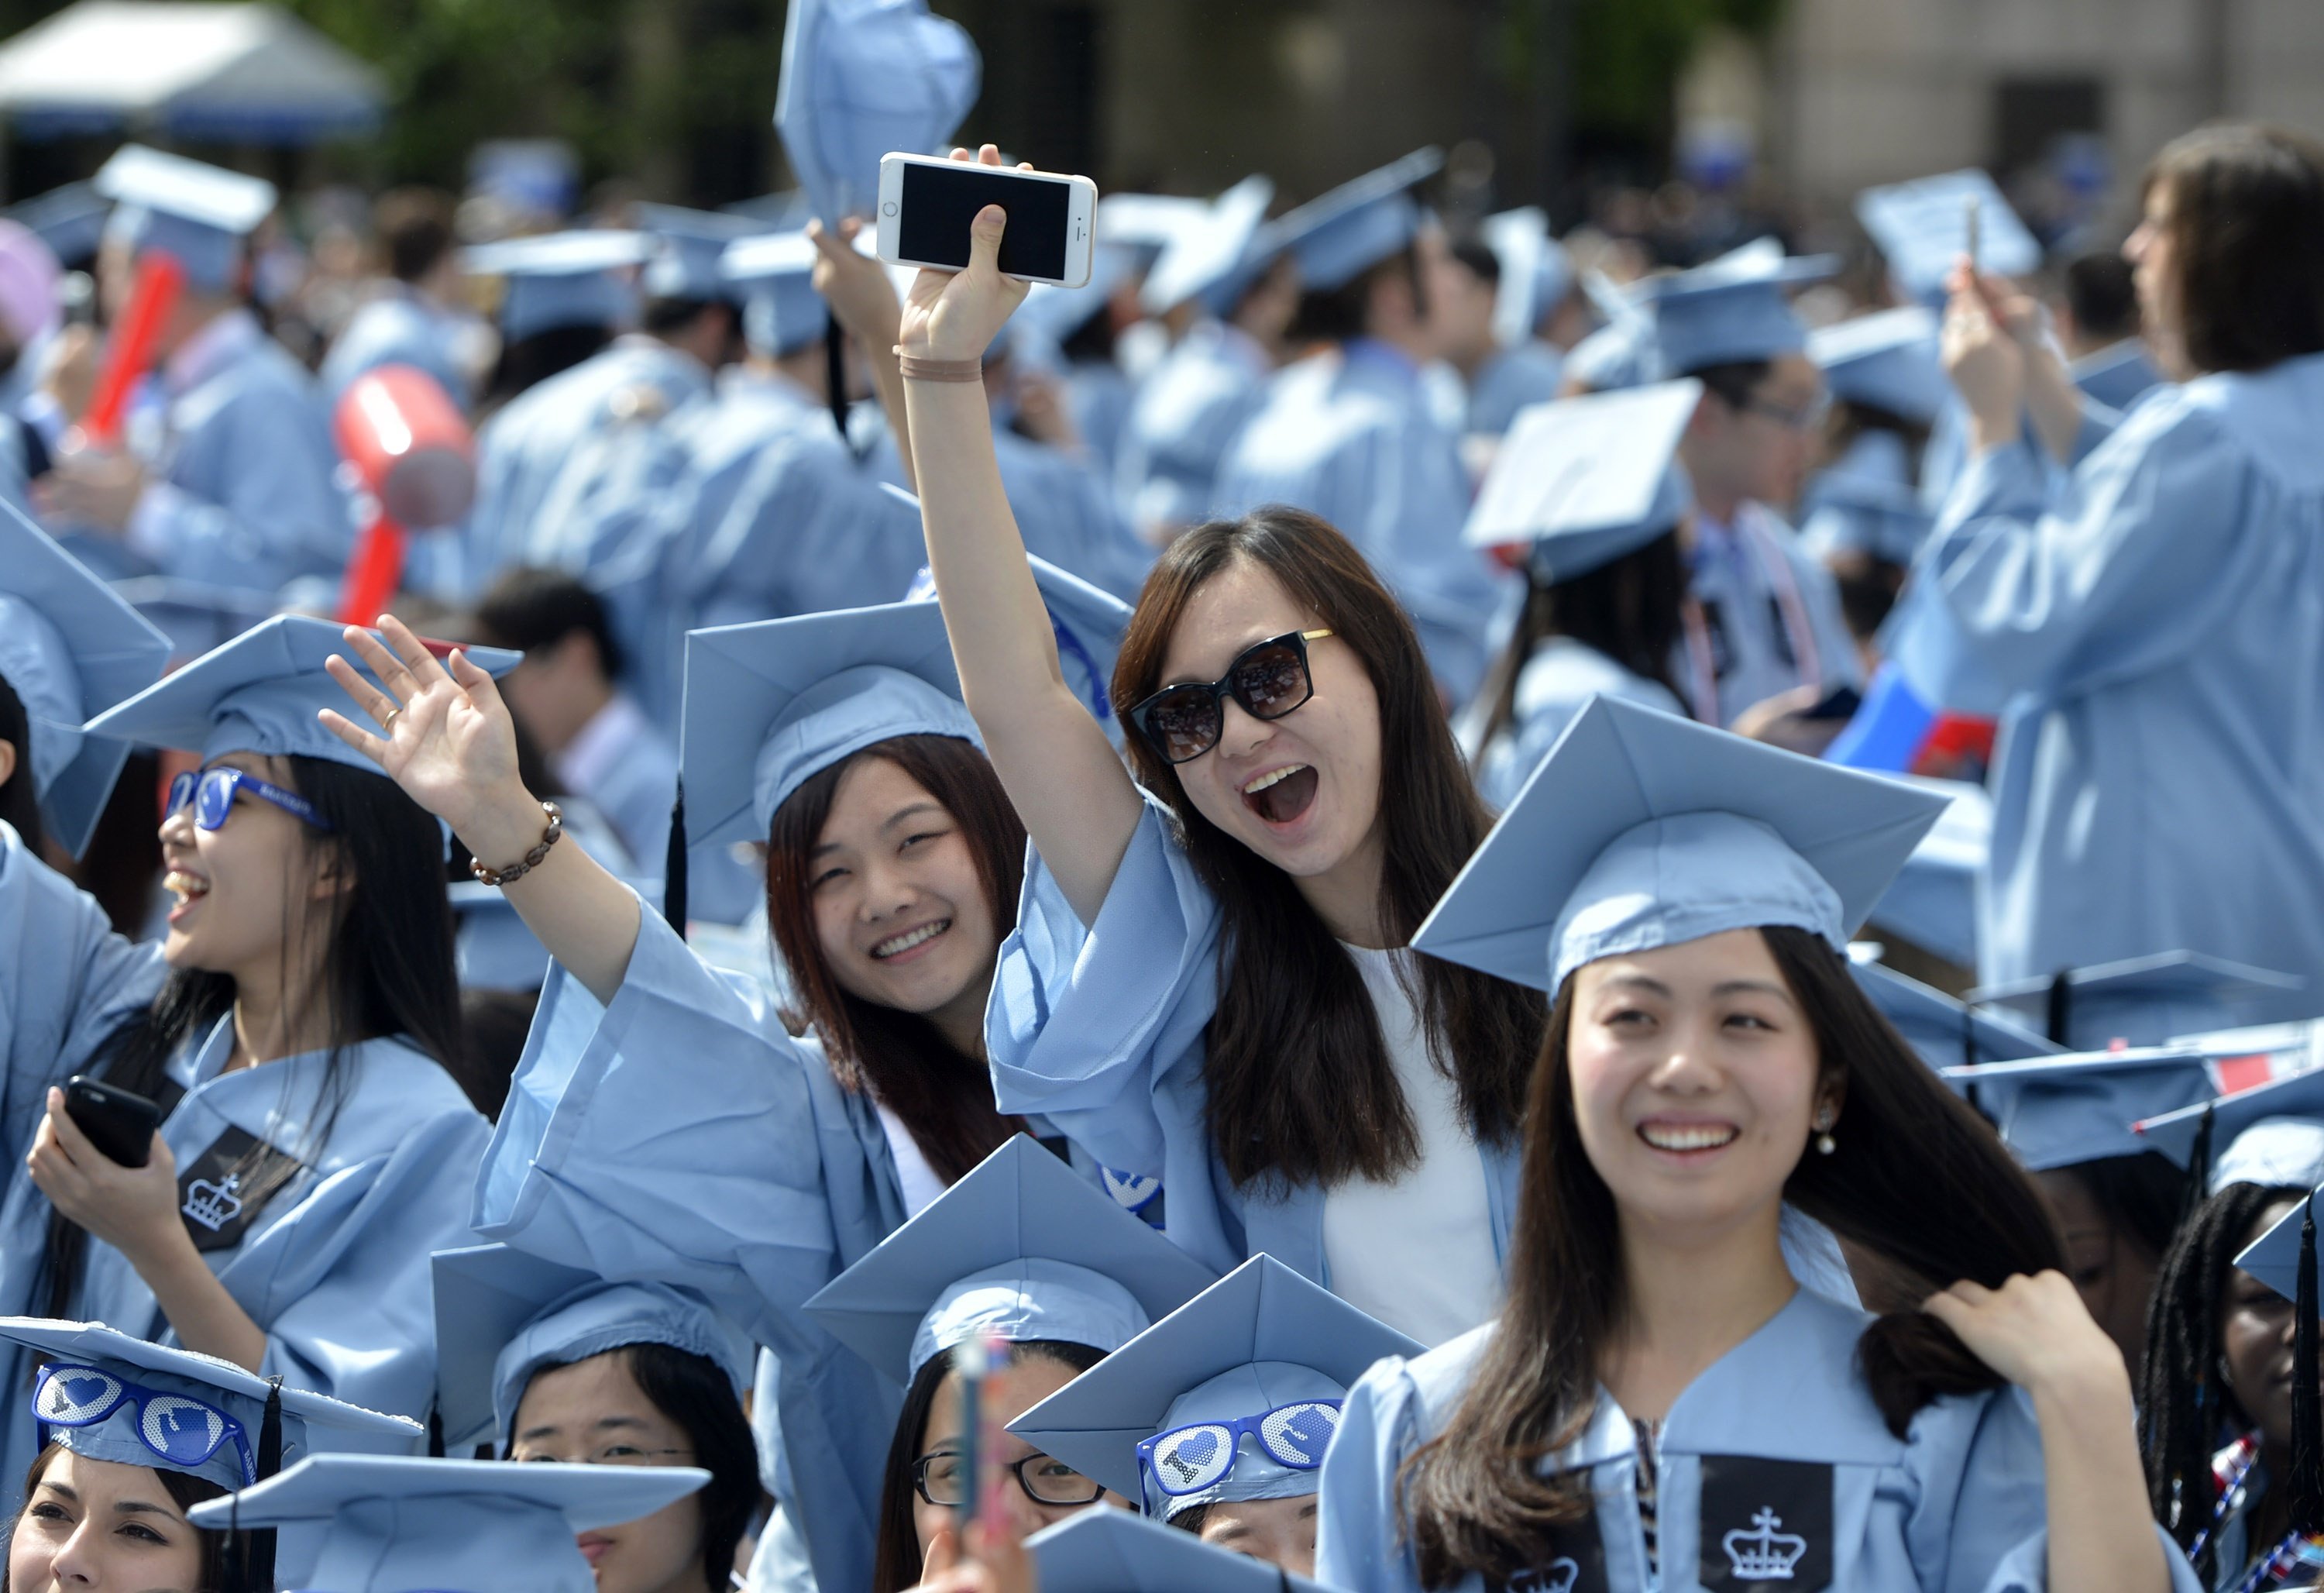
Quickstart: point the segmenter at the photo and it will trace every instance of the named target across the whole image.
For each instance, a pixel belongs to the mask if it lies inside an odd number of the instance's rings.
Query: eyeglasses
[[[1104,1491],[1103,1485],[1085,1477],[1064,1462],[1037,1452],[1001,1468],[1013,1477],[1025,1496],[1037,1504],[1059,1506],[1086,1505],[1098,1502]],[[915,1461],[912,1471],[914,1487],[920,1497],[932,1505],[956,1508],[968,1503],[975,1488],[970,1459],[965,1453],[945,1451],[923,1456]]]
[[[297,793],[273,784],[237,768],[219,765],[197,772],[180,773],[171,783],[163,818],[173,818],[191,804],[196,824],[204,830],[216,832],[226,823],[238,793],[245,792],[286,810],[313,828],[328,832],[332,829],[310,802]]]
[[[1804,432],[1813,431],[1822,424],[1831,412],[1831,401],[1829,394],[1820,394],[1803,406],[1792,407],[1778,404],[1755,395],[1746,400],[1742,409],[1765,416],[1789,430]]]
[[[693,1455],[693,1449],[682,1447],[647,1448],[616,1442],[608,1444],[588,1455],[578,1457],[568,1462],[558,1455],[544,1453],[528,1453],[511,1457],[519,1463],[549,1463],[640,1467],[659,1464],[660,1457]]]
[[[1136,1452],[1143,1468],[1165,1494],[1176,1498],[1212,1486],[1232,1469],[1240,1437],[1251,1435],[1268,1457],[1288,1468],[1311,1471],[1319,1468],[1340,1420],[1341,1403],[1330,1401],[1306,1401],[1278,1407],[1261,1415],[1224,1422],[1198,1423],[1173,1429],[1139,1443]]]
[[[101,1423],[126,1404],[137,1411],[136,1434],[147,1449],[175,1469],[189,1469],[205,1464],[230,1441],[235,1449],[245,1485],[256,1481],[254,1459],[243,1424],[217,1407],[198,1400],[128,1383],[103,1370],[85,1365],[52,1362],[39,1369],[32,1411],[40,1422],[53,1428],[83,1429]]]
[[[1211,684],[1184,683],[1165,687],[1131,709],[1130,717],[1148,743],[1171,764],[1184,764],[1214,748],[1223,733],[1223,703],[1230,695],[1256,719],[1271,720],[1282,718],[1309,701],[1314,690],[1306,643],[1334,634],[1328,627],[1288,633],[1254,644],[1235,658],[1222,680]]]

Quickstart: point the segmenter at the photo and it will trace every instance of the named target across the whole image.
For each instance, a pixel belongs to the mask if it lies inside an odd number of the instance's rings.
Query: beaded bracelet
[[[908,380],[954,383],[973,383],[982,380],[982,358],[945,359],[919,356],[907,351],[899,345],[894,348],[901,376]]]
[[[472,861],[471,871],[475,878],[486,886],[502,887],[521,877],[541,864],[563,834],[561,808],[553,801],[543,801],[540,804],[549,821],[540,842],[528,850],[521,861],[497,870],[485,866],[480,862]]]

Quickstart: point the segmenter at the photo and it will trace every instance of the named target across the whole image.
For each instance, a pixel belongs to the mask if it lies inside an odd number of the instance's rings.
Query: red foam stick
[[[118,442],[130,395],[137,380],[151,369],[159,338],[184,284],[183,268],[171,254],[150,248],[140,258],[129,300],[108,338],[104,358],[81,428],[85,440],[95,445],[111,447]]]

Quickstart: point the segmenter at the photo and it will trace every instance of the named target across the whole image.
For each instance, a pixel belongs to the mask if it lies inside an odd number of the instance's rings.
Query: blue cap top
[[[1535,338],[1541,320],[1563,301],[1575,285],[1574,267],[1569,252],[1551,236],[1546,214],[1537,207],[1526,207],[1488,217],[1482,224],[1483,238],[1497,257],[1501,272],[1495,300],[1493,324],[1496,339],[1504,347],[1515,347]]]
[[[1943,1069],[2064,1054],[2064,1048],[2028,1030],[1976,1008],[1879,963],[1851,959],[1851,971],[1866,995],[1922,1057],[1933,1067]]]
[[[2289,1300],[2297,1300],[2297,1283],[2301,1230],[2310,1213],[2313,1193],[2296,1203],[2289,1212],[2235,1257],[2234,1264]]]
[[[518,1407],[535,1373],[637,1344],[662,1344],[710,1361],[725,1374],[739,1400],[751,1383],[755,1350],[748,1337],[691,1292],[653,1283],[615,1283],[496,1244],[436,1252],[432,1258],[435,1320],[438,1350],[438,1409],[447,1451],[491,1440],[507,1446]]]
[[[1978,213],[1978,269],[1992,275],[2022,276],[2038,270],[2043,258],[2040,245],[1985,171],[1969,169],[1863,190],[1855,200],[1858,218],[1887,263],[1892,276],[1909,298],[1933,306],[1945,297],[1945,279],[1969,247],[1969,209],[1973,202]]]
[[[1240,181],[1221,195],[1198,217],[1183,224],[1155,263],[1141,286],[1141,301],[1149,313],[1159,315],[1197,297],[1213,315],[1223,317],[1279,252],[1279,246],[1261,247],[1260,237],[1265,214],[1275,195],[1272,180],[1256,173]]]
[[[1015,1136],[807,1302],[809,1315],[876,1367],[906,1385],[929,1358],[973,1337],[991,1335],[1011,1342],[1073,1342],[1111,1352],[1213,1282],[1215,1274],[1074,1172],[1065,1162],[1022,1135]]]
[[[2180,1165],[2190,1166],[2206,1117],[2210,1121],[2213,1152],[2208,1183],[2212,1192],[2237,1181],[2307,1188],[2324,1182],[2324,1165],[2311,1174],[2308,1169],[2324,1156],[2324,1070],[2311,1070],[2190,1106],[2139,1123],[2138,1132],[2145,1142]]]
[[[35,1385],[30,1408],[47,1433],[76,1454],[95,1459],[181,1471],[235,1489],[254,1482],[270,1382],[232,1363],[179,1348],[161,1347],[98,1324],[24,1317],[0,1318],[0,1339],[31,1348],[57,1368]],[[281,1391],[281,1431],[285,1461],[305,1454],[309,1424],[364,1436],[372,1443],[417,1440],[423,1433],[419,1424],[401,1416],[368,1411],[326,1396],[285,1386]],[[139,1391],[197,1402],[200,1409],[160,1405],[137,1394]],[[243,1442],[233,1442],[229,1422],[240,1425]]]
[[[1675,944],[1739,928],[1783,925],[1812,930],[1840,949],[1945,807],[1945,798],[1901,783],[1837,767],[1637,705],[1600,697],[1576,717],[1413,938],[1416,949],[1538,988],[1556,989],[1575,968],[1603,957]]]
[[[646,293],[656,298],[711,300],[731,296],[732,284],[722,270],[722,257],[731,244],[770,230],[767,224],[754,218],[726,212],[711,212],[663,204],[640,203],[633,208],[637,225],[658,240],[659,248],[647,265],[641,283]]]
[[[635,268],[650,259],[659,246],[650,233],[612,230],[575,230],[476,246],[466,251],[462,261],[469,273],[505,277],[498,319],[503,335],[511,341],[566,326],[600,326],[616,329],[629,328],[638,318],[641,291]]]
[[[345,644],[340,625],[313,617],[284,615],[271,618],[192,662],[90,721],[85,731],[136,744],[199,752],[206,762],[233,752],[314,756],[377,774],[378,764],[342,741],[317,719],[318,710],[326,707],[359,718],[345,692],[323,669],[326,659],[341,654],[376,686],[376,681]],[[502,648],[464,648],[471,661],[495,676],[513,667],[522,655]]]
[[[726,245],[718,265],[730,286],[743,297],[743,334],[752,349],[762,355],[778,356],[792,352],[824,338],[829,324],[828,306],[811,281],[819,251],[804,231],[785,231],[744,237]]]
[[[2038,1022],[2061,1000],[2067,1019],[2063,1041],[2080,1050],[2097,1050],[2117,1040],[2142,1046],[2208,1031],[2290,1016],[2282,1008],[2307,986],[2300,977],[2184,949],[2073,969],[2059,977],[2020,980],[1970,991],[1970,1001],[2004,1006]]]
[[[786,23],[775,122],[790,166],[827,227],[851,215],[869,215],[877,199],[880,162],[890,152],[936,153],[975,103],[981,88],[981,59],[968,33],[958,23],[930,14],[925,0],[792,0]]]
[[[1085,1510],[1026,1540],[1038,1570],[1041,1593],[1326,1593],[1321,1585],[1251,1556],[1213,1547],[1194,1534],[1119,1510],[1099,1507]]]
[[[39,793],[44,818],[61,845],[77,857],[84,850],[129,750],[124,741],[83,736],[83,722],[138,693],[160,679],[171,650],[166,637],[13,505],[0,501],[0,676],[24,705],[29,721],[28,773]]]
[[[277,190],[263,180],[133,144],[121,147],[99,171],[93,181],[94,191],[115,203],[106,231],[138,253],[155,248],[174,256],[190,285],[217,293],[233,288],[244,259],[244,241],[276,208]]]
[[[1010,1431],[1127,1498],[1144,1494],[1148,1513],[1167,1518],[1210,1500],[1298,1496],[1317,1492],[1317,1472],[1282,1467],[1247,1440],[1233,1469],[1206,1491],[1174,1497],[1146,1486],[1136,1446],[1159,1431],[1193,1423],[1256,1418],[1298,1400],[1338,1401],[1372,1363],[1388,1356],[1417,1356],[1425,1348],[1265,1255],[1254,1257],[1010,1424]]]
[[[1464,541],[1481,547],[1531,541],[1537,570],[1548,579],[1563,580],[1588,573],[1674,529],[1691,504],[1691,491],[1675,451],[1702,393],[1699,382],[1684,380],[1529,406],[1518,413],[1483,483],[1464,530]]]
[[[1368,268],[1409,245],[1418,231],[1423,212],[1409,190],[1434,175],[1444,163],[1442,151],[1433,146],[1421,149],[1329,191],[1279,218],[1269,230],[1267,246],[1291,250],[1307,289],[1327,292],[1342,286]]]
[[[2155,1148],[2135,1131],[2134,1124],[2209,1100],[2217,1083],[2208,1060],[2200,1051],[2147,1049],[2051,1057],[1945,1070],[1947,1081],[1977,1088],[1976,1100],[2027,1171],[2043,1172],[2107,1158],[2140,1154]]]
[[[710,1480],[710,1472],[696,1468],[502,1463],[402,1456],[316,1455],[238,1496],[204,1502],[188,1512],[195,1524],[211,1530],[314,1525],[323,1528],[321,1550],[305,1586],[313,1593],[595,1593],[595,1571],[574,1541],[578,1533],[638,1519],[697,1491]]]
[[[1693,270],[1649,279],[1637,287],[1640,303],[1652,322],[1655,367],[1665,379],[1722,364],[1768,359],[1806,348],[1806,329],[1791,308],[1787,290],[1831,276],[1837,266],[1832,256],[1786,258],[1776,241],[1766,238]]]
[[[1809,333],[1807,348],[1835,397],[1879,408],[1903,419],[1924,425],[1933,421],[1951,394],[1939,355],[1939,324],[1934,313],[1923,306],[1914,305],[1842,321]]]

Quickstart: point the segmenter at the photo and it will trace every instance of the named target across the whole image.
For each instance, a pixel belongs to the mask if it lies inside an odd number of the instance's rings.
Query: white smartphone
[[[892,152],[881,163],[877,237],[878,258],[889,264],[961,270],[969,264],[971,222],[984,206],[997,203],[1010,217],[1000,254],[1001,271],[1012,277],[1071,288],[1084,286],[1091,278],[1098,190],[1088,177],[995,167]]]

